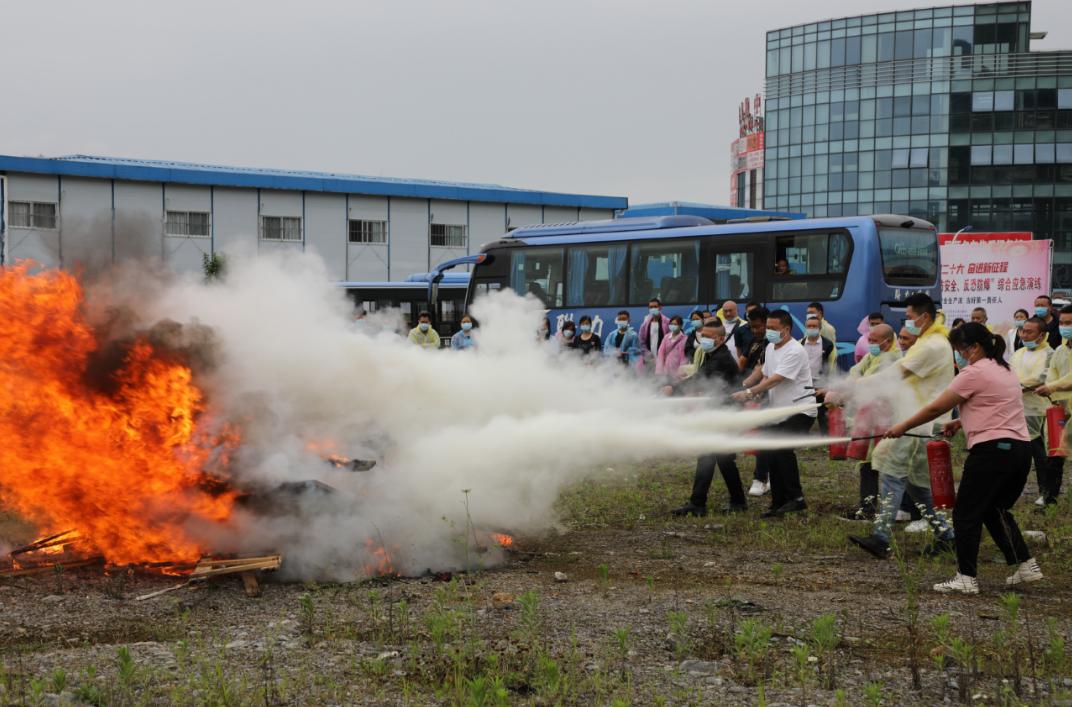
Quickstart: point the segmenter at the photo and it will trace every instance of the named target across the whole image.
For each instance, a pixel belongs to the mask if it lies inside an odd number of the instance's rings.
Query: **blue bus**
[[[641,323],[651,297],[660,299],[667,316],[678,314],[685,318],[695,309],[717,310],[725,300],[735,300],[741,309],[748,300],[787,310],[794,316],[796,336],[802,336],[806,305],[814,300],[823,303],[826,318],[836,327],[841,365],[851,364],[859,323],[870,311],[882,311],[895,326],[903,317],[905,297],[920,290],[940,299],[939,256],[936,229],[931,223],[911,217],[891,215],[793,220],[775,219],[717,224],[699,216],[677,215],[522,227],[483,247],[481,254],[458,260],[473,265],[466,305],[482,293],[507,287],[539,298],[548,310],[553,332],[567,320],[592,315],[596,334],[609,328],[619,310],[628,310],[635,327]],[[776,276],[775,263],[787,260],[789,272]]]
[[[434,326],[444,341],[449,341],[450,336],[460,328],[460,320],[465,311],[465,301],[470,278],[469,273],[464,272],[454,273],[441,270],[435,272],[410,275],[405,281],[337,282],[337,286],[345,290],[354,303],[354,307],[370,313],[387,309],[399,309],[403,317],[410,327],[416,326],[417,315],[422,311],[427,311],[431,314]]]

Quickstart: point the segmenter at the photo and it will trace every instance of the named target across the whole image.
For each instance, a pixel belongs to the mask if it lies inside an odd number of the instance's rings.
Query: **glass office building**
[[[1031,2],[1010,2],[910,10],[824,21],[771,31],[767,35],[766,74],[766,134],[763,208],[830,216],[894,212],[932,220],[941,231],[953,231],[970,224],[975,231],[1027,231],[1055,241],[1053,287],[1072,288],[1072,51],[1030,51],[1030,41],[1045,35],[1031,33]]]

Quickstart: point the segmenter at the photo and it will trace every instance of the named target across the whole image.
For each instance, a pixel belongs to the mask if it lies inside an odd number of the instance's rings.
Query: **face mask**
[[[581,324],[580,327],[579,327],[582,333],[587,333],[591,331],[591,325],[585,324]]]
[[[1044,318],[1049,314],[1049,307],[1035,307],[1035,315]]]
[[[881,348],[879,344],[869,344],[868,348],[870,355],[877,357],[882,353]]]
[[[958,368],[963,369],[970,365],[968,361],[958,352],[954,350],[954,359],[956,364]]]
[[[676,333],[680,331],[680,325],[676,324],[670,324],[669,326],[669,330],[674,333]]]
[[[1023,346],[1029,350],[1035,349],[1038,345],[1038,341],[1023,341]]]
[[[1023,320],[1017,319],[1018,320],[1014,320],[1014,325],[1016,329],[1021,329],[1024,325],[1026,321],[1027,320]]]
[[[628,320],[617,320],[616,325],[619,330],[624,330],[628,328],[629,324]]]
[[[430,327],[430,323],[424,322],[422,322],[418,324],[420,331],[424,332],[428,331]]]
[[[1059,326],[1059,332],[1062,339],[1072,339],[1072,326]]]
[[[576,332],[572,329],[564,329],[562,333],[563,333],[563,337],[568,339],[573,337],[575,333]]]
[[[769,343],[776,344],[781,341],[781,333],[768,329],[765,334],[766,339]]]
[[[700,338],[698,342],[701,348],[704,352],[708,352],[712,351],[715,347],[715,341],[712,339],[704,338]]]
[[[914,336],[919,336],[923,330],[917,325],[916,320],[908,319],[905,323],[905,327],[910,334]]]
[[[816,328],[810,328],[810,327],[806,329],[807,338],[814,339],[819,338],[820,330]]]
[[[470,322],[464,322],[461,324],[461,328],[465,331],[469,331],[473,328],[473,324]]]
[[[660,313],[660,309],[656,307],[651,307],[653,308],[649,308],[649,314],[654,317],[654,316],[658,316]]]

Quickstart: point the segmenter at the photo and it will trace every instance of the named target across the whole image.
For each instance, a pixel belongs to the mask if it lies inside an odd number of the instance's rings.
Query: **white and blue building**
[[[322,257],[336,280],[401,280],[412,273],[430,271],[442,262],[479,251],[481,246],[522,225],[606,219],[629,206],[626,197],[573,194],[521,189],[492,185],[224,166],[77,155],[51,158],[0,155],[0,263],[29,258],[46,266],[94,269],[127,259],[156,258],[178,272],[201,270],[204,255],[241,249],[259,252],[314,251]]]

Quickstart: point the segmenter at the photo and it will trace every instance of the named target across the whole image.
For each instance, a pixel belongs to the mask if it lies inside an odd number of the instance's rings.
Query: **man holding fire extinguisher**
[[[1060,342],[1052,357],[1045,385],[1035,389],[1037,394],[1050,397],[1055,406],[1060,406],[1067,418],[1069,402],[1072,398],[1072,305],[1061,308],[1058,319]],[[1050,424],[1050,420],[1059,412],[1052,406],[1047,411],[1047,428],[1054,427],[1053,432],[1048,431],[1047,443],[1050,450],[1045,489],[1039,488],[1045,505],[1056,503],[1062,486],[1067,445],[1057,432],[1061,427],[1060,421],[1054,420],[1057,424]]]
[[[918,507],[923,506],[924,516],[929,519],[937,537],[935,542],[926,550],[927,554],[937,554],[952,549],[953,533],[943,516],[936,513],[933,506],[925,439],[932,434],[932,427],[924,421],[917,424],[912,436],[886,439],[877,444],[872,454],[872,466],[879,474],[879,502],[872,533],[868,536],[849,536],[849,540],[877,558],[883,559],[889,557],[892,524],[906,492]],[[906,329],[918,339],[905,355],[891,366],[890,373],[899,376],[911,392],[913,405],[925,405],[936,399],[954,378],[952,350],[947,338],[949,331],[937,321],[938,313],[935,303],[926,293],[917,293],[906,298]],[[947,410],[938,422],[950,420]]]
[[[1050,461],[1047,456],[1045,436],[1045,425],[1048,402],[1034,390],[1045,384],[1054,353],[1048,342],[1045,321],[1038,317],[1031,317],[1024,322],[1017,334],[1022,346],[1015,350],[1009,359],[1009,365],[1016,374],[1021,385],[1025,418],[1031,442],[1031,455],[1034,465],[1040,494],[1036,503],[1043,506],[1047,495]]]
[[[955,407],[959,408],[959,419],[944,424],[943,431],[948,436],[963,428],[967,439],[968,453],[953,514],[958,572],[951,580],[934,585],[934,590],[943,593],[978,594],[977,559],[982,530],[985,526],[1014,572],[1005,582],[1010,586],[1041,580],[1043,576],[1025,543],[1018,526],[1010,510],[1022,493],[1030,465],[1030,439],[1024,413],[1020,381],[1004,359],[1005,341],[976,322],[969,322],[951,332],[949,338],[960,373],[940,395],[906,420],[891,427],[886,436],[895,439],[922,425],[940,418]]]

